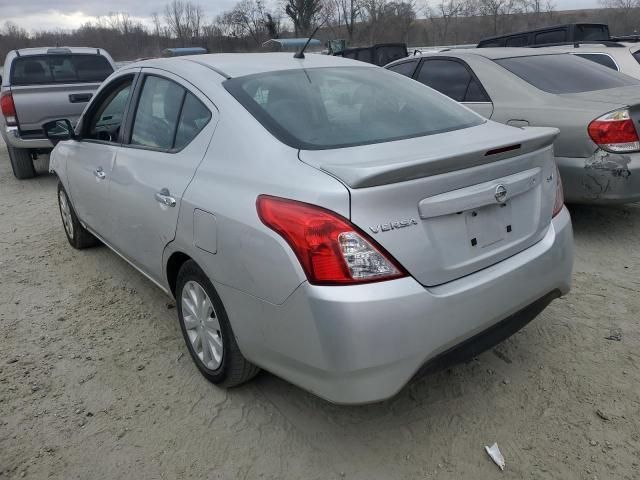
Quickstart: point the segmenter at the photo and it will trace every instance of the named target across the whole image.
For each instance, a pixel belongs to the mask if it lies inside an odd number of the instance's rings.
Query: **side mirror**
[[[53,144],[55,146],[59,142],[76,138],[76,136],[72,125],[70,121],[66,119],[60,119],[45,123],[43,127],[45,135]]]

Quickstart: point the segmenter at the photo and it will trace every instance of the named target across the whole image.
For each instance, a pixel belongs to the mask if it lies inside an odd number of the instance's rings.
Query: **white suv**
[[[573,44],[549,47],[548,48],[579,56],[610,68],[619,71],[635,78],[640,78],[640,42],[622,42],[604,41],[600,43],[594,42],[577,42]]]

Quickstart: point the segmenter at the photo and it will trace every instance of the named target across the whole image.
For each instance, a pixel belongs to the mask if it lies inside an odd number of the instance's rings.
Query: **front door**
[[[122,149],[118,154],[112,172],[109,193],[113,219],[113,229],[110,235],[112,245],[129,260],[157,281],[162,279],[162,257],[165,246],[174,238],[183,194],[205,154],[212,136],[217,118],[217,111],[212,103],[187,82],[166,72],[144,69],[137,95],[137,106]]]
[[[68,183],[72,202],[79,219],[102,237],[109,232],[109,202],[108,189],[110,176],[120,147],[120,130],[131,91],[133,75],[126,75],[115,80],[102,90],[80,125],[79,140],[66,143],[59,152],[67,157]]]

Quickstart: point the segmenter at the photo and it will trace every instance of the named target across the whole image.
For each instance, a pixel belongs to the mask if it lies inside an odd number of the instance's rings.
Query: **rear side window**
[[[131,144],[167,150],[172,148],[181,108],[186,91],[179,85],[169,80],[154,76],[147,76],[139,99],[132,131]]]
[[[407,51],[405,47],[401,46],[383,46],[376,48],[375,53],[376,57],[374,63],[379,66],[383,66],[391,62],[407,56]]]
[[[562,54],[558,55],[541,55],[537,56],[509,58],[494,60],[500,65],[535,87],[546,92],[555,94],[576,93],[609,89],[619,87],[640,85],[640,81],[619,72],[615,72],[610,69],[569,54]]]
[[[507,47],[518,47],[527,46],[528,44],[528,37],[525,35],[521,35],[523,36],[519,36],[507,38],[505,45]]]
[[[178,125],[174,146],[175,149],[181,149],[191,142],[208,123],[211,118],[211,113],[208,108],[193,95],[191,93],[187,93],[183,106]]]
[[[11,72],[11,85],[32,85],[36,84],[101,82],[107,78],[114,70],[105,57],[95,54],[74,54],[70,55],[60,54],[41,55],[18,57],[13,62]]]
[[[563,30],[556,30],[545,32],[539,33],[535,35],[535,44],[561,43],[566,41],[566,30],[562,29]]]
[[[611,57],[605,54],[574,54],[577,56],[586,59],[604,66],[614,70],[618,71],[618,67],[614,61]]]
[[[578,25],[576,28],[575,40],[591,41],[604,40],[609,40],[610,36],[608,27],[605,25]]]
[[[462,63],[449,60],[429,60],[424,61],[417,78],[422,83],[442,93],[459,102],[481,102],[489,100],[476,80]]]
[[[234,78],[224,82],[225,88],[269,131],[282,142],[295,148],[316,150],[370,144],[428,135],[466,128],[482,124],[485,120],[453,102],[424,88],[416,82],[382,69],[369,67],[328,67],[322,68],[298,69],[264,73]]]
[[[408,61],[388,67],[388,70],[401,74],[408,77],[412,77],[414,71],[416,66],[417,61]]]
[[[635,60],[639,63],[640,63],[640,49],[632,54]]]

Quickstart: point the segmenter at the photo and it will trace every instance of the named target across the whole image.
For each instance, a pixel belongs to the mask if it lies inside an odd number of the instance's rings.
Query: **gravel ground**
[[[558,300],[520,333],[475,360],[412,383],[389,402],[361,407],[333,406],[263,371],[251,384],[229,391],[219,390],[201,377],[185,350],[172,301],[105,247],[76,252],[68,245],[60,222],[55,195],[56,179],[46,173],[46,159],[37,162],[40,176],[27,182],[13,179],[4,147],[0,147],[0,328],[0,478],[74,478],[351,479],[640,479],[640,276],[640,205],[610,208],[572,207],[577,249],[573,292]],[[497,440],[507,462],[502,475],[483,449]]]

